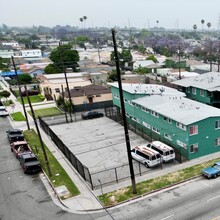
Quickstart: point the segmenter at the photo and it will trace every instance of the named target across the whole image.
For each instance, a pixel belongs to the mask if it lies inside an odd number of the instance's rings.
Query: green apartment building
[[[122,86],[127,119],[131,121],[137,128],[141,129],[147,133],[152,135],[153,139],[162,141],[175,148],[185,158],[190,160],[191,159],[216,152],[220,150],[220,109],[186,98],[184,93],[171,88],[159,85],[145,84],[124,84]],[[113,102],[114,105],[120,109],[120,101],[118,83],[110,83],[111,87]]]
[[[179,80],[172,82],[173,84],[178,85],[178,90],[184,92],[188,98],[207,104],[215,107],[220,108],[220,73],[218,72],[211,72],[203,74],[202,74],[198,76],[191,77]]]

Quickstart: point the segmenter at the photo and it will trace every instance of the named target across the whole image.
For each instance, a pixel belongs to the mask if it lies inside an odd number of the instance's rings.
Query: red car
[[[11,150],[14,154],[17,157],[15,158],[19,158],[21,155],[26,154],[30,154],[32,152],[27,142],[25,141],[15,141],[17,142],[13,142],[11,145]]]

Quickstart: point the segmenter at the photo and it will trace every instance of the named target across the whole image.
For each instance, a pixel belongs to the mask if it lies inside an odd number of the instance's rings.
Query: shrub
[[[42,94],[38,94],[38,96],[43,102],[45,99],[45,98]]]

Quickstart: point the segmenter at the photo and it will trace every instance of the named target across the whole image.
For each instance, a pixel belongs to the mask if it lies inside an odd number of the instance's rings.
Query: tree
[[[53,64],[48,64],[50,65],[46,66],[44,70],[46,74],[51,74],[59,73],[63,72],[59,69]]]
[[[4,91],[0,92],[0,97],[2,97],[6,98],[6,101],[9,96],[10,96],[10,92],[6,91],[8,90],[2,90]]]
[[[72,71],[77,71],[79,58],[79,54],[78,51],[72,49],[72,45],[70,44],[64,44],[66,45],[61,45],[52,51],[49,58],[54,62],[54,66],[50,65],[48,68],[50,67],[52,70],[52,67],[55,67],[58,71],[59,73],[65,71],[63,70],[67,68],[71,68],[74,70]]]
[[[155,63],[158,63],[158,61],[155,57],[154,55],[150,55],[145,59],[147,60],[151,60]]]
[[[209,30],[211,26],[211,22],[208,22],[207,25],[207,26]]]
[[[130,49],[125,49],[123,48],[121,52],[118,52],[118,56],[120,61],[120,67],[123,71],[125,69],[125,65],[127,62],[128,66],[132,61],[133,58],[131,53]],[[114,51],[110,54],[110,58],[111,62],[115,62],[115,55]]]
[[[84,28],[86,28],[86,24],[87,16],[83,16],[84,24]]]
[[[21,85],[22,84],[30,84],[32,80],[32,77],[30,75],[26,74],[20,74],[19,76],[18,74],[18,79]]]
[[[82,24],[82,30],[83,28],[83,23],[84,19],[83,18],[79,18],[79,20]]]
[[[197,25],[195,23],[193,26],[194,31],[196,31],[197,27]]]
[[[159,20],[156,20],[157,26],[157,30],[158,28]]]
[[[202,27],[202,32],[203,30],[203,26],[205,22],[205,20],[203,18],[201,21]]]
[[[88,37],[84,36],[78,36],[77,38],[76,36],[75,43],[78,44],[82,49],[83,47],[86,51],[86,48],[85,43],[88,42],[89,38],[88,40]]]
[[[115,69],[114,68],[108,76],[108,81],[112,82],[113,81],[117,81],[118,79],[117,73]]]

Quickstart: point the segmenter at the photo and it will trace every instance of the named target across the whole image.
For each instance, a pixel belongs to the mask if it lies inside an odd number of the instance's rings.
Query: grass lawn
[[[180,182],[195,177],[199,175],[201,175],[201,170],[206,167],[213,165],[216,162],[220,160],[219,157],[218,159],[214,159],[210,161],[200,164],[189,167],[172,173],[167,174],[163,176],[148,180],[136,184],[137,190],[137,194],[133,194],[132,192],[132,188],[131,186],[122,188],[109,193],[104,194],[99,196],[100,201],[106,206],[110,206],[130,199],[141,195],[146,194],[151,192]]]
[[[14,121],[25,121],[25,118],[21,112],[18,112],[14,113],[10,114],[10,115]]]
[[[29,96],[31,103],[43,102],[42,101],[42,99],[37,95],[33,95],[35,96]],[[27,97],[23,97],[24,103],[24,104],[28,104],[28,102]],[[21,100],[19,96],[18,98],[17,98],[20,103],[21,103]]]
[[[50,116],[63,114],[63,112],[61,112],[58,108],[55,107],[49,108],[34,110],[35,116],[37,119],[38,117],[39,116],[43,117],[46,116]],[[29,114],[32,115],[31,112],[32,111],[28,111]]]
[[[24,131],[24,134],[25,138],[28,142],[33,152],[37,155],[43,169],[46,173],[54,187],[56,187],[64,185],[66,186],[70,193],[69,197],[75,196],[79,194],[79,191],[70,178],[66,172],[59,163],[53,155],[48,149],[46,145],[44,145],[49,163],[51,169],[52,177],[49,177],[48,171],[45,163],[44,156],[40,143],[38,135],[37,135],[33,129],[32,130],[28,130]],[[65,199],[64,197],[61,199]]]

